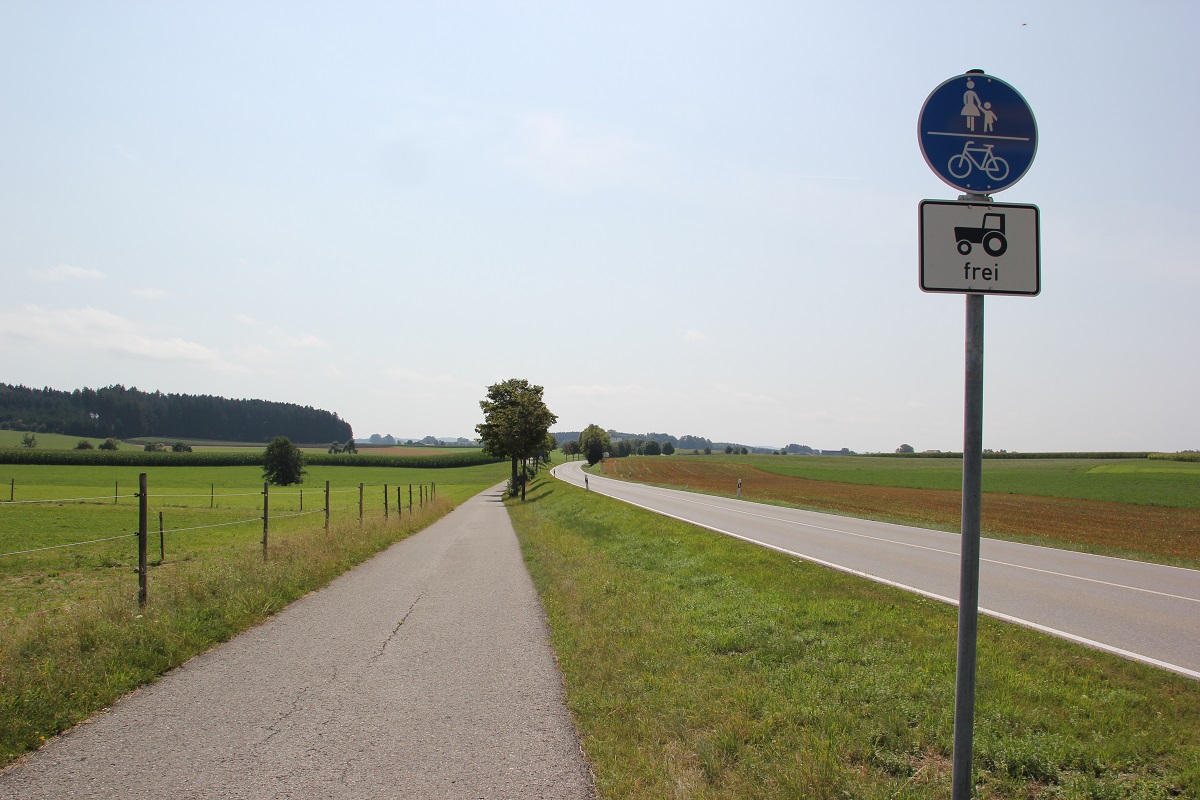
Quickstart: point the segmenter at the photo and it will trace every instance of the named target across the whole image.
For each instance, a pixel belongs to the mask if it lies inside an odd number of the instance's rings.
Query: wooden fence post
[[[387,484],[384,484],[383,491],[384,507],[385,517],[385,521],[389,518],[388,497],[388,488]]]
[[[324,508],[325,514],[325,530],[327,534],[329,532],[330,520],[330,483],[327,479],[325,483],[325,504]]]
[[[358,489],[359,493],[358,507],[359,513],[359,524],[362,525],[363,519],[363,506],[364,488],[364,484],[360,482]]]
[[[147,487],[147,473],[141,473],[139,477],[139,520],[138,543],[138,568],[139,582],[138,601],[139,607],[144,607],[148,598],[147,575],[148,494]]]
[[[403,512],[403,506],[401,490],[403,488],[398,484],[396,488],[397,492],[397,498],[396,502],[398,518],[402,518]]]
[[[262,539],[263,553],[263,560],[266,561],[268,557],[269,510],[269,484],[265,482],[263,492],[263,535]]]

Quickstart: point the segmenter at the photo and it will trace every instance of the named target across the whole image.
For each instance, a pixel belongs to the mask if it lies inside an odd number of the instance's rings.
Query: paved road
[[[980,613],[1036,628],[1061,637],[1200,679],[1200,571],[1176,568],[989,539],[981,542]],[[959,535],[659,488],[591,475],[590,489],[663,514],[792,554],[799,557],[956,604],[959,586]],[[580,461],[556,466],[554,475],[577,485],[583,485]]]
[[[472,499],[427,530],[399,544],[257,627],[122,700],[110,711],[75,729],[0,775],[0,797],[9,800],[56,798],[121,798],[125,800],[388,798],[443,800],[455,798],[589,798],[595,795],[563,694],[540,603],[524,566],[497,486]]]

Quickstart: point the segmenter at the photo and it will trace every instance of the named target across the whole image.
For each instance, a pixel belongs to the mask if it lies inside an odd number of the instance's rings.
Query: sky
[[[0,2],[0,382],[66,390],[120,384],[142,390],[266,399],[330,409],[352,424],[356,435],[473,437],[487,385],[515,377],[540,385],[560,431],[600,427],[777,447],[791,443],[861,452],[962,449],[965,295],[922,292],[918,284],[918,203],[959,196],[924,163],[916,120],[926,98],[940,83],[977,67],[1017,88],[1037,117],[1038,152],[1026,175],[994,200],[1038,205],[1041,225],[1041,295],[986,298],[984,448],[1021,451],[1174,450],[1200,449],[1200,247],[1189,233],[1200,229],[1200,103],[1193,95],[1200,5],[1193,2],[707,2]]]

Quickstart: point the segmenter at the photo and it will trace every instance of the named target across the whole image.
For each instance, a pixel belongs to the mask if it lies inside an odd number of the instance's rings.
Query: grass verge
[[[225,548],[220,556],[167,564],[153,571],[150,603],[140,611],[126,581],[112,581],[79,604],[49,605],[42,612],[0,622],[0,766],[41,745],[45,740],[96,713],[126,693],[255,624],[366,559],[442,517],[463,499],[446,495],[399,519],[368,518],[360,526],[355,518],[336,521],[327,535],[319,518],[302,529],[273,539],[269,561],[263,562],[261,545],[253,540]]]
[[[604,798],[943,798],[949,795],[953,711],[956,610],[900,591],[865,582],[618,503],[543,476],[532,485],[527,503],[511,503],[509,511],[548,615],[572,710]],[[975,763],[980,798],[1159,798],[1200,796],[1200,686],[1186,679],[985,618],[980,620]]]

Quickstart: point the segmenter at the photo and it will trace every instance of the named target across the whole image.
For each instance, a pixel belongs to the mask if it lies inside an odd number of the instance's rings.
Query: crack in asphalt
[[[414,610],[418,603],[423,599],[425,592],[421,592],[416,598],[403,616],[396,625],[390,635],[383,643],[375,658],[381,658],[385,653],[389,645],[397,636],[400,630]]]
[[[282,732],[280,727],[284,723],[294,714],[300,710],[300,703],[312,687],[305,685],[293,699],[290,704],[290,710],[286,711],[270,724],[266,729],[270,732],[264,741],[264,743],[269,741]]]

